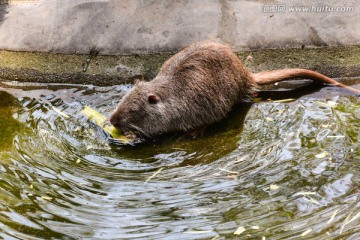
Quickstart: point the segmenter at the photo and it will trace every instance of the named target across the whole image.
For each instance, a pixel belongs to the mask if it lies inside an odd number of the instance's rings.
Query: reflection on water
[[[16,135],[17,131],[22,131],[21,124],[12,117],[13,113],[17,111],[19,106],[15,98],[11,95],[5,92],[0,91],[0,134],[1,138],[0,151],[0,157],[4,154],[10,149],[12,148],[12,144],[13,140]]]
[[[130,85],[107,87],[79,86],[0,86],[1,147],[0,155],[0,238],[11,239],[82,239],[215,239],[235,238],[234,232],[241,226],[245,231],[239,231],[241,239],[351,239],[360,239],[359,173],[360,169],[360,97],[338,92],[335,88],[326,88],[288,103],[264,102],[238,106],[228,118],[209,129],[205,137],[197,140],[192,140],[182,135],[170,135],[135,146],[119,146],[112,144],[107,135],[79,114],[84,105],[88,105],[109,116],[124,93],[130,89]],[[67,118],[55,111],[54,107],[71,117]]]

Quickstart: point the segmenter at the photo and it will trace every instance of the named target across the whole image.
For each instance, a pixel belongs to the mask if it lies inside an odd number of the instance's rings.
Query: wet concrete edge
[[[175,53],[170,53],[139,55],[115,56],[98,55],[98,53],[93,51],[86,55],[75,55],[47,53],[25,52],[17,52],[0,50],[0,79],[10,81],[52,83],[89,84],[101,86],[106,86],[132,82],[137,79],[151,80],[157,73],[163,62]],[[296,49],[272,49],[252,51],[246,51],[237,53],[239,57],[247,68],[254,72],[285,68],[289,68],[300,67],[317,71],[333,78],[351,78],[360,76],[360,46],[348,46],[344,47],[331,47]]]

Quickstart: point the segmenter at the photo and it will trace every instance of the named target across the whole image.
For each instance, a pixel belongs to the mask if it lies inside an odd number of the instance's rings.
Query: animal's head
[[[164,101],[164,97],[158,93],[158,89],[153,86],[154,84],[150,82],[136,81],[134,86],[123,98],[110,118],[110,122],[117,128],[122,130],[126,134],[130,133],[143,136],[150,137],[161,133],[166,130],[166,121],[167,121]]]

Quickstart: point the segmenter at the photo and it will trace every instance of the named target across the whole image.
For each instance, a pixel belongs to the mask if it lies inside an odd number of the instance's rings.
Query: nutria
[[[237,102],[250,101],[256,92],[258,85],[268,84],[292,78],[307,78],[319,82],[347,88],[360,94],[360,90],[354,89],[316,72],[304,69],[284,69],[254,74],[246,70],[239,59],[228,46],[213,42],[206,41],[191,45],[173,56],[164,63],[156,77],[150,82],[137,81],[132,89],[123,98],[115,111],[110,118],[110,122],[117,128],[121,129],[126,133],[133,133],[148,137],[152,137],[164,133],[179,131],[185,132],[194,137],[202,134],[205,127],[210,125],[225,117]]]

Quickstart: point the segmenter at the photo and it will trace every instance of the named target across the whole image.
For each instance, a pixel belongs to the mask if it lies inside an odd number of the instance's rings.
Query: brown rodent
[[[360,94],[360,90],[354,89],[316,72],[304,69],[284,69],[254,74],[246,70],[239,59],[228,46],[213,42],[206,41],[191,45],[173,56],[164,63],[156,77],[150,82],[137,81],[134,86],[123,98],[115,111],[110,118],[110,122],[117,128],[121,129],[126,133],[130,132],[148,137],[152,137],[164,133],[179,131],[187,132],[194,137],[201,135],[206,127],[224,118],[236,103],[251,100],[255,93],[258,85],[268,84],[292,78],[307,78],[315,81],[347,88]]]

